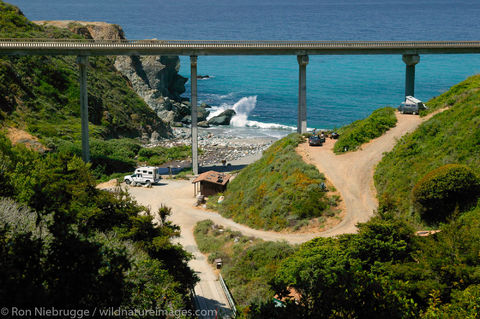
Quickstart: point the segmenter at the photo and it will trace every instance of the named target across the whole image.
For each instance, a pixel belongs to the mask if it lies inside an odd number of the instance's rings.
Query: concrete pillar
[[[298,55],[297,59],[299,66],[299,86],[298,109],[298,115],[297,128],[297,132],[301,134],[306,133],[307,129],[307,116],[306,93],[306,67],[309,61],[308,55]]]
[[[192,149],[192,167],[194,175],[198,175],[199,171],[198,158],[198,137],[197,114],[197,56],[190,56],[191,66],[191,127]]]
[[[415,86],[415,65],[419,63],[420,61],[420,56],[418,55],[403,55],[402,59],[406,65],[406,70],[405,91],[405,96],[414,96],[415,92],[414,90]]]
[[[87,80],[87,76],[88,56],[78,56],[77,61],[79,66],[80,74],[80,101],[81,121],[82,143],[82,158],[84,162],[90,162],[89,141],[89,131],[88,108],[88,101]]]

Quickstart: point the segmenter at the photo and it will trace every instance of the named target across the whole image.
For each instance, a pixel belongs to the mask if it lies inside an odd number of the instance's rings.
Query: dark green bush
[[[413,188],[413,200],[419,209],[422,216],[427,220],[443,220],[451,214],[457,206],[461,211],[470,207],[472,203],[475,203],[480,195],[480,182],[478,178],[470,168],[464,165],[453,164],[449,164],[438,168],[425,175]]]
[[[200,250],[204,253],[209,254],[208,261],[212,264],[216,258],[221,258],[223,262],[223,266],[221,272],[237,304],[241,307],[246,306],[253,302],[266,302],[271,300],[274,295],[273,291],[268,283],[274,278],[275,272],[281,261],[294,253],[296,247],[292,246],[285,242],[267,242],[257,239],[246,237],[239,232],[235,232],[229,229],[219,230],[211,220],[205,220],[197,223],[194,230],[195,239]]]
[[[456,101],[451,108],[433,117],[418,127],[413,133],[405,135],[396,145],[392,151],[386,154],[376,168],[375,175],[375,184],[381,206],[389,206],[390,211],[394,210],[401,215],[410,218],[417,223],[422,224],[423,222],[417,213],[413,214],[412,189],[421,178],[431,171],[446,164],[456,163],[466,165],[472,169],[476,175],[480,177],[480,92],[479,88],[480,82],[480,74],[469,78],[460,84],[453,87],[447,92],[427,103],[429,107],[439,108],[448,105],[448,98]]]
[[[345,147],[349,151],[353,151],[359,148],[363,144],[375,138],[380,136],[388,130],[396,125],[397,121],[394,108],[390,107],[386,107],[374,111],[370,116],[362,120],[356,121],[338,130],[340,136],[334,147],[334,153],[341,153],[345,151]]]
[[[40,305],[48,307],[88,307],[93,304],[105,307],[150,307],[157,309],[187,309],[189,304],[189,290],[196,282],[196,277],[188,267],[189,254],[170,240],[179,236],[179,228],[166,220],[170,212],[167,207],[159,211],[162,220],[161,225],[154,225],[149,209],[138,205],[125,191],[108,192],[97,189],[89,168],[82,160],[66,152],[48,152],[41,154],[29,150],[22,145],[13,147],[8,139],[0,133],[0,156],[3,168],[0,173],[0,279],[0,299],[5,306],[21,305],[28,308]]]
[[[92,169],[94,174],[97,179],[104,179],[108,176],[114,173],[124,173],[131,172],[136,168],[137,164],[134,158],[141,147],[138,143],[132,140],[125,139],[117,140],[106,140],[92,139],[90,145],[90,153]],[[53,143],[53,144],[58,152],[74,155],[81,158],[81,146],[79,142],[75,143],[59,140]]]
[[[183,159],[188,158],[191,154],[191,146],[185,145],[181,145],[168,148],[166,147],[158,146],[151,148],[142,148],[138,153],[138,161],[146,163],[150,165],[161,165],[170,161]]]
[[[127,173],[132,172],[137,166],[145,164],[154,166],[163,164],[169,161],[187,158],[190,154],[191,147],[185,145],[168,148],[164,147],[142,148],[137,140],[123,138],[125,139],[113,139],[109,140],[91,139],[90,144],[90,154],[92,169],[96,178],[100,180],[105,180],[115,173]],[[80,142],[71,142],[54,138],[49,141],[48,145],[52,150],[78,156],[81,157],[81,146]]]

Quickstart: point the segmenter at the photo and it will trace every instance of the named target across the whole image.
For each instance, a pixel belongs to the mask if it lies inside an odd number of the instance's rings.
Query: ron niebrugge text
[[[183,309],[179,310],[151,309],[138,309],[116,308],[112,307],[99,309],[100,308],[88,309],[61,309],[53,307],[35,307],[33,308],[3,307],[0,311],[1,316],[18,317],[56,317],[76,319],[81,319],[87,317],[129,317],[133,316],[137,317],[158,316],[170,316],[174,318],[186,316],[216,316],[216,310],[187,310]]]

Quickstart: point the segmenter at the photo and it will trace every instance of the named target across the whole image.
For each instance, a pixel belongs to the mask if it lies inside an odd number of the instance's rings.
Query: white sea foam
[[[215,76],[210,76],[202,78],[197,78],[197,80],[201,81],[205,80],[209,80],[210,79],[215,78]]]
[[[255,109],[257,102],[257,96],[250,96],[246,97],[243,97],[232,106],[231,104],[224,103],[218,107],[212,107],[211,112],[208,118],[209,119],[215,116],[219,115],[223,112],[228,109],[232,109],[237,113],[232,119],[230,125],[234,127],[251,127],[265,129],[295,130],[297,128],[290,126],[284,125],[276,123],[266,123],[252,120],[248,120],[248,115]]]

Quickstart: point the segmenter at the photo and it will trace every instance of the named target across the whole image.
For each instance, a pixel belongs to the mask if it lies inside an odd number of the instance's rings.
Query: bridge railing
[[[227,40],[150,40],[128,40],[124,39],[108,40],[74,39],[39,39],[29,38],[23,39],[13,38],[11,39],[0,39],[0,46],[3,47],[71,47],[75,48],[82,47],[123,47],[128,48],[132,47],[173,48],[278,48],[294,48],[317,49],[334,49],[351,48],[368,49],[397,48],[401,49],[418,48],[480,48],[480,41],[277,41],[267,40],[263,41],[255,40],[243,40],[239,41]]]
[[[235,303],[225,282],[221,274],[219,274],[219,280],[228,302],[230,307],[232,310],[233,314],[233,318],[235,318],[237,313],[237,309],[236,308]]]

